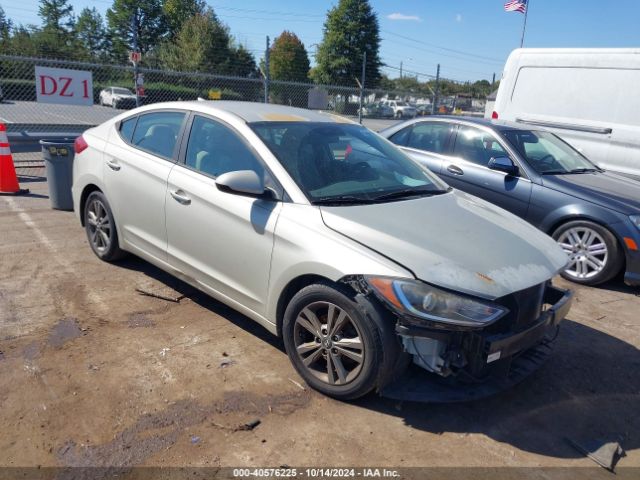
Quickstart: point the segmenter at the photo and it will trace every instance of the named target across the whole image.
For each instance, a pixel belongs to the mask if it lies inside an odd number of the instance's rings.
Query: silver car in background
[[[446,380],[452,392],[490,383],[504,389],[537,368],[570,305],[571,293],[552,287],[551,278],[564,266],[568,258],[555,242],[524,221],[484,201],[455,190],[409,158],[391,143],[362,126],[335,115],[281,106],[250,103],[201,101],[157,104],[130,111],[89,130],[76,140],[73,191],[75,209],[97,257],[112,262],[130,251],[250,317],[281,338],[294,367],[311,387],[339,399],[355,399],[373,390],[392,391],[411,371]]]

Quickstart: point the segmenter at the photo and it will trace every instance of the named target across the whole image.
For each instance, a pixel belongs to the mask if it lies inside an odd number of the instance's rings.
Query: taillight
[[[493,110],[491,117],[493,119],[498,119],[499,117],[499,116],[498,112],[494,111]]]
[[[88,144],[82,135],[76,138],[74,142],[74,148],[75,154],[79,154],[87,148],[88,148]]]

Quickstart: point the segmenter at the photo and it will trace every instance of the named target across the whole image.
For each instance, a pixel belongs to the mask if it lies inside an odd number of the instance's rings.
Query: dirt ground
[[[568,441],[617,440],[626,451],[617,468],[640,467],[640,290],[627,287],[619,280],[597,289],[570,285],[577,292],[573,307],[562,327],[553,357],[538,372],[516,388],[495,397],[466,404],[423,404],[392,401],[373,395],[354,403],[341,403],[303,388],[279,341],[252,321],[167,275],[143,261],[133,257],[115,266],[101,262],[94,256],[73,213],[51,210],[43,178],[20,179],[33,192],[28,197],[0,197],[0,467],[61,466],[341,466],[591,467],[595,464],[572,447]],[[136,287],[184,299],[177,303],[139,295]],[[251,431],[236,428],[254,420],[262,422]],[[591,475],[612,475],[601,469],[592,469]]]

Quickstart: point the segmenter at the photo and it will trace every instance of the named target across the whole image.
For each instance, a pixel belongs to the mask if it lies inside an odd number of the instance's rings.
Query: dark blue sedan
[[[553,237],[567,253],[570,260],[562,274],[565,278],[581,284],[594,285],[607,281],[624,269],[626,284],[640,286],[640,182],[603,170],[557,136],[542,129],[523,128],[521,124],[460,117],[432,117],[400,123],[379,133],[405,150],[410,156],[430,169],[452,186],[493,203],[523,218]]]

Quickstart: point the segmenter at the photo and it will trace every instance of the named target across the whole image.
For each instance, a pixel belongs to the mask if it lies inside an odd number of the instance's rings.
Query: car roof
[[[504,131],[517,129],[518,130],[543,130],[533,126],[510,121],[489,119],[481,117],[462,116],[442,115],[435,115],[428,117],[423,117],[420,121],[427,121],[430,119],[442,119],[455,122],[480,125],[488,127],[498,131]]]
[[[184,101],[161,104],[153,104],[157,107],[165,108],[169,106],[175,108],[184,108],[202,112],[216,113],[221,111],[233,114],[248,123],[261,122],[314,122],[337,123],[357,123],[343,116],[326,112],[273,104],[268,104],[256,102],[199,100],[197,101]]]

